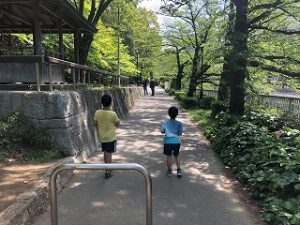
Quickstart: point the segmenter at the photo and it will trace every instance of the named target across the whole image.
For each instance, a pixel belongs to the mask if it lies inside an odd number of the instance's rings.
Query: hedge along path
[[[114,162],[127,163],[138,163],[143,165],[151,172],[153,180],[153,225],[250,225],[259,224],[258,216],[253,216],[245,205],[240,199],[238,194],[233,191],[232,180],[226,178],[224,167],[212,150],[199,129],[181,109],[178,118],[184,123],[185,129],[182,139],[182,146],[181,153],[183,176],[180,180],[175,175],[175,165],[173,168],[174,174],[171,178],[166,176],[166,167],[165,158],[162,152],[162,136],[159,129],[162,121],[167,118],[167,111],[170,106],[177,105],[173,97],[167,96],[162,89],[157,89],[157,95],[142,97],[124,121],[118,131],[118,139],[117,152],[113,156]],[[136,172],[122,171],[115,171],[112,179],[104,180],[104,171],[78,172],[64,190],[58,196],[59,224],[70,225],[91,225],[100,224],[107,225],[130,224],[140,225],[145,224],[145,206],[144,181],[141,175]],[[50,225],[50,216],[49,211],[35,219],[34,225]],[[102,153],[99,152],[88,160],[93,163],[102,163]]]

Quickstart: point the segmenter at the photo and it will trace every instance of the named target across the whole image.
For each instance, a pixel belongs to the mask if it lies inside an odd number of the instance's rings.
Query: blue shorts
[[[102,152],[112,153],[116,152],[116,141],[111,142],[101,143],[102,148]]]
[[[173,152],[173,154],[176,158],[179,154],[180,146],[180,144],[164,144],[164,154],[168,156],[171,156],[172,154]]]

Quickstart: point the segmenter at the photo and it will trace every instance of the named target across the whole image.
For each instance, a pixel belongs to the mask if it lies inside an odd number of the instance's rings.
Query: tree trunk
[[[231,62],[229,49],[225,51],[224,60],[222,72],[220,78],[220,82],[218,92],[218,99],[223,102],[227,102],[229,98],[230,86],[230,80],[229,82],[230,74],[230,69],[232,66],[232,62]],[[234,21],[235,15],[234,17],[235,11],[234,6],[232,2],[230,2],[230,11],[228,21],[228,28],[225,39],[225,47],[229,48],[232,46],[233,42],[233,37]]]
[[[87,60],[89,51],[91,45],[93,40],[94,34],[89,32],[87,32],[83,34],[80,41],[81,45],[80,43],[79,56],[79,63],[81,64],[85,64]]]
[[[97,2],[98,6],[96,9],[96,1],[94,0],[92,1],[91,2],[91,7],[90,12],[88,17],[88,21],[93,25],[96,26],[101,16],[113,0],[101,0]],[[85,64],[87,60],[90,46],[91,46],[93,40],[94,34],[89,32],[85,32],[81,37],[79,57],[79,60],[80,64]],[[86,0],[80,0],[78,9],[80,14],[83,15],[84,11],[84,1]]]
[[[187,96],[191,97],[193,96],[195,92],[197,87],[198,75],[199,56],[200,50],[200,46],[196,46],[194,55],[192,65],[192,72],[190,80],[190,82]]]
[[[180,55],[181,49],[180,51],[177,47],[176,50],[176,54],[177,70],[178,68],[176,79],[176,84],[175,89],[180,90],[181,88],[183,75],[184,69],[186,62],[185,63],[181,63],[180,59]]]
[[[247,64],[248,50],[247,46],[248,36],[247,10],[248,6],[248,0],[232,0],[236,6],[236,20],[234,29],[235,37],[233,41],[233,49],[231,53],[231,59],[233,63],[233,67],[231,68],[230,79],[231,91],[230,96],[229,107],[230,113],[238,115],[242,115],[244,113],[245,97],[245,82],[247,70]]]
[[[221,74],[219,86],[218,93],[218,100],[222,101],[224,102],[228,100],[229,96],[229,87],[230,89],[229,78],[230,73],[229,70],[230,70],[229,61],[230,60],[228,56],[226,57],[225,55],[224,60],[223,69]]]
[[[177,75],[176,78],[176,89],[179,90],[181,89],[182,83],[183,73],[185,65],[183,64],[181,64],[178,69]]]

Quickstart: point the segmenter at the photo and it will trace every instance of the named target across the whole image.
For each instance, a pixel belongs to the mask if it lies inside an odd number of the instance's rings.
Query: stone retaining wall
[[[125,88],[112,90],[98,91],[81,91],[77,92],[73,91],[45,92],[28,92],[6,91],[0,91],[0,119],[6,118],[14,112],[22,112],[28,118],[38,127],[48,129],[53,136],[56,137],[57,142],[64,147],[66,155],[73,156],[77,156],[83,153],[89,156],[95,152],[98,146],[96,139],[96,133],[93,124],[93,116],[96,110],[101,108],[101,96],[105,93],[110,94],[113,98],[113,108],[117,113],[120,118],[123,118],[134,104],[141,94],[141,89],[138,87]]]

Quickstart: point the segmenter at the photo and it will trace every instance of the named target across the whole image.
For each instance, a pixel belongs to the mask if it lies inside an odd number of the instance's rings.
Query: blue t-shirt
[[[164,139],[164,144],[180,144],[181,142],[180,137],[178,136],[182,135],[183,130],[183,126],[182,122],[178,121],[174,119],[169,119],[171,120],[165,120],[162,124],[161,128],[161,132],[165,134]]]

